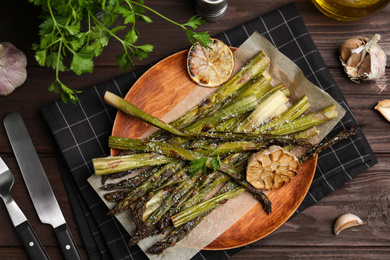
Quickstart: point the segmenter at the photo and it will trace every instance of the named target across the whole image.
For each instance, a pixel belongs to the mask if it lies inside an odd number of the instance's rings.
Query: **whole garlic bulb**
[[[387,59],[386,55],[379,45],[377,43],[380,39],[380,34],[376,34],[370,38],[360,37],[354,37],[347,40],[343,42],[339,49],[341,62],[344,67],[345,72],[346,72],[351,80],[358,83],[362,80],[366,81],[371,80],[377,80],[385,74],[385,70]]]
[[[279,146],[273,145],[268,148],[255,153],[249,157],[247,165],[246,180],[258,189],[271,190],[277,189],[290,182],[293,177],[296,176],[299,171],[299,161],[293,154]]]
[[[6,96],[13,92],[15,88],[21,86],[25,81],[27,77],[27,73],[26,69],[27,63],[27,59],[24,53],[18,49],[12,44],[8,42],[1,42],[0,45],[0,95]]]

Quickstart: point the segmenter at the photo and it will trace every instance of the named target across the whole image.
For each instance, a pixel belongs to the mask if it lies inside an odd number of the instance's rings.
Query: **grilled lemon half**
[[[232,51],[228,46],[219,40],[215,39],[211,39],[212,43],[209,44],[209,49],[202,46],[197,42],[193,44],[189,51],[187,61],[187,68],[191,79],[199,85],[206,87],[217,87],[228,81],[233,72],[235,63]]]

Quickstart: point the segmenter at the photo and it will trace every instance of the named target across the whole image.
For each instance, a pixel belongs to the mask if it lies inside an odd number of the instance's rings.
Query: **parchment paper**
[[[302,72],[292,61],[275,49],[271,43],[259,33],[255,33],[234,52],[236,64],[235,70],[238,70],[262,49],[270,59],[271,63],[268,69],[275,83],[283,82],[289,89],[292,96],[288,98],[293,102],[298,99],[304,94],[308,96],[309,102],[313,111],[335,104],[338,112],[337,118],[317,127],[320,131],[319,140],[322,140],[344,115],[345,111],[333,98],[319,88],[308,81],[304,76]],[[163,236],[157,236],[143,240],[138,244],[150,259],[158,259],[181,260],[190,259],[198,252],[213,241],[223,233],[250,210],[257,202],[250,193],[246,192],[220,206],[207,216],[191,233],[175,246],[164,251],[164,253],[157,256],[146,253],[146,250],[157,241]],[[179,117],[207,96],[217,89],[204,88],[199,86],[192,91],[189,95],[163,118],[164,121],[169,122]],[[130,234],[134,233],[135,228],[128,210],[116,216],[119,221]],[[101,185],[101,176],[92,176],[88,180],[92,186],[109,208],[113,207],[115,203],[108,202],[102,197],[106,192],[99,189]],[[144,136],[149,134],[154,130],[149,130]]]

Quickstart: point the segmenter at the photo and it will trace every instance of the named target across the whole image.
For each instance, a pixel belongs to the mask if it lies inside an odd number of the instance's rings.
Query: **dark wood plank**
[[[199,30],[207,30],[214,35],[234,27],[291,2],[295,2],[316,45],[331,73],[344,95],[359,124],[366,124],[364,132],[378,158],[379,163],[338,189],[328,196],[289,221],[270,236],[251,245],[237,254],[231,259],[284,259],[288,258],[311,259],[317,258],[368,259],[390,259],[389,196],[390,178],[388,174],[390,163],[390,124],[373,108],[379,100],[390,98],[390,87],[382,90],[376,85],[390,85],[390,64],[388,63],[385,77],[379,82],[352,83],[346,76],[338,59],[338,48],[344,40],[357,35],[368,36],[379,32],[382,36],[380,44],[388,55],[390,51],[390,6],[375,15],[360,21],[344,23],[332,20],[323,15],[308,1],[279,0],[275,1],[242,0],[230,0],[224,20],[202,26]],[[25,84],[8,97],[0,97],[0,118],[13,111],[20,112],[25,120],[28,128],[63,212],[84,258],[88,259],[61,179],[54,153],[54,142],[49,130],[38,108],[58,99],[58,95],[48,92],[47,88],[54,79],[54,70],[38,67],[30,44],[38,41],[37,34],[39,21],[36,17],[40,10],[26,1],[15,1],[7,0],[4,8],[0,8],[0,41],[11,41],[28,56],[28,78]],[[31,202],[3,128],[0,126],[0,155],[10,167],[15,176],[15,184],[12,190],[13,196],[28,218],[52,259],[63,259],[51,227],[40,223]],[[149,43],[155,46],[153,53],[147,58],[141,61],[134,59],[136,68],[165,57],[180,50],[188,48],[189,43],[181,30],[153,14],[148,13],[155,23],[149,24],[138,23],[137,27],[141,35],[140,44]],[[94,73],[77,76],[69,72],[60,74],[63,81],[72,88],[81,90],[122,74],[114,60],[121,47],[117,42],[111,41],[102,55],[96,59]],[[5,207],[1,205],[0,259],[28,259],[12,225]],[[192,2],[177,0],[149,0],[147,5],[179,22],[185,22],[196,13]],[[368,223],[363,226],[345,230],[337,237],[332,234],[332,225],[336,218],[346,212],[353,212]]]
[[[264,259],[335,259],[386,259],[390,252],[390,248],[376,247],[345,247],[341,246],[335,247],[320,246],[316,247],[285,247],[277,246],[275,247],[252,247],[238,253],[230,258],[232,260]]]
[[[13,260],[17,259],[22,260],[29,260],[29,258],[26,253],[23,247],[0,247],[0,255],[2,260]],[[57,248],[53,247],[44,246],[45,249],[50,259],[63,259],[63,257],[61,253]],[[82,258],[84,259],[88,259],[88,256],[83,248],[80,248],[80,253]]]

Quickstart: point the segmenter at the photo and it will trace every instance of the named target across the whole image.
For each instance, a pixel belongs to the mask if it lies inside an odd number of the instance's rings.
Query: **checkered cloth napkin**
[[[148,259],[137,246],[127,247],[130,236],[115,218],[106,214],[108,210],[104,203],[88,183],[87,179],[94,173],[91,159],[110,155],[107,143],[117,111],[103,102],[103,96],[106,91],[110,91],[124,97],[132,85],[150,66],[144,68],[136,70],[91,87],[78,95],[80,102],[76,105],[70,104],[66,105],[61,101],[57,101],[42,108],[41,110],[54,136],[58,146],[58,161],[63,178],[81,234],[85,247],[91,259]],[[332,136],[344,129],[357,125],[356,120],[350,110],[342,94],[328,70],[309,34],[301,17],[294,4],[290,4],[216,36],[228,45],[239,47],[253,32],[257,31],[267,38],[275,47],[298,65],[309,80],[327,92],[347,111],[345,116],[328,135]],[[318,201],[377,162],[375,157],[364,135],[360,133],[355,137],[337,144],[319,155],[318,164],[312,185],[306,197],[298,209],[296,214]],[[201,251],[192,259],[227,259],[242,248],[217,251]]]

